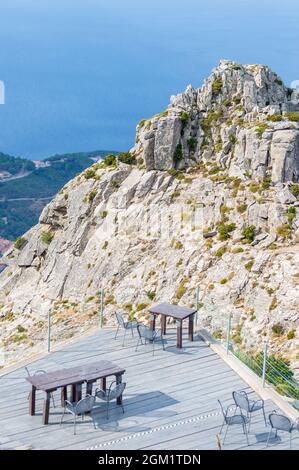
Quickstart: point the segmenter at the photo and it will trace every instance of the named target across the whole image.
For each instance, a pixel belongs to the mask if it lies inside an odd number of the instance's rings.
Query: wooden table
[[[110,361],[101,360],[101,361],[69,368],[61,369],[50,373],[34,375],[26,378],[32,387],[29,400],[29,415],[35,415],[35,406],[36,390],[43,390],[46,394],[43,409],[43,424],[48,424],[49,420],[50,402],[51,392],[61,389],[61,404],[63,407],[67,396],[67,387],[71,385],[71,401],[76,402],[80,400],[82,396],[82,384],[86,382],[86,392],[92,395],[92,386],[98,379],[102,379],[102,388],[106,390],[106,379],[111,376],[115,376],[117,384],[121,383],[125,369],[121,368]],[[118,397],[117,404],[122,404],[122,397]]]
[[[190,341],[193,341],[194,325],[194,314],[196,313],[196,309],[193,309],[170,304],[166,303],[162,303],[157,305],[150,308],[149,311],[152,316],[152,329],[155,330],[156,316],[159,315],[161,316],[161,324],[162,334],[166,335],[166,321],[167,317],[171,317],[175,319],[177,323],[177,347],[182,349],[182,340],[183,320],[189,318],[188,331],[188,336]]]

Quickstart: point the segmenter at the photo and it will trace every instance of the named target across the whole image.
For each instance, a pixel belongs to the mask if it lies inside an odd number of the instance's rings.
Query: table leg
[[[92,395],[93,382],[87,382],[86,389],[86,394],[88,395]]]
[[[71,387],[71,402],[75,402],[76,400],[76,384],[72,384]]]
[[[162,335],[166,335],[166,321],[167,317],[165,315],[161,315],[161,329]]]
[[[49,421],[49,417],[50,403],[51,394],[50,392],[46,392],[46,397],[44,401],[43,412],[43,424],[46,425],[47,425]]]
[[[106,378],[107,377],[101,379],[101,387],[103,391],[106,391]]]
[[[82,396],[82,384],[80,383],[78,384],[76,384],[76,397],[75,401],[78,402],[81,400]]]
[[[66,387],[62,387],[61,392],[61,406],[63,407],[65,406],[65,402],[67,399],[67,387],[65,386]]]
[[[193,341],[194,325],[194,315],[191,315],[189,318],[189,326],[188,333],[189,341]]]
[[[35,409],[36,391],[36,387],[32,385],[32,387],[29,398],[29,415],[33,416],[34,414],[35,416]]]
[[[156,325],[156,315],[153,315],[152,313],[151,324],[151,330],[154,331],[155,331]]]
[[[122,375],[118,375],[117,377],[116,375],[116,383],[117,385],[121,383],[122,383]],[[121,396],[117,398],[117,405],[122,405],[122,399],[123,401],[122,394]]]
[[[182,348],[182,321],[177,321],[177,348]]]

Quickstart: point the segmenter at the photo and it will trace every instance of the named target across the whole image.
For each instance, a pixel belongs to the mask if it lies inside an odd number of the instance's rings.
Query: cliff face
[[[272,347],[290,357],[296,367],[298,359],[298,307],[299,303],[298,242],[299,237],[298,198],[299,159],[298,142],[298,102],[292,92],[285,88],[278,76],[263,66],[243,66],[224,60],[199,91],[188,87],[185,93],[172,98],[168,111],[140,123],[137,127],[136,145],[131,151],[131,165],[112,158],[90,168],[70,182],[43,211],[38,225],[25,234],[21,243],[6,256],[5,262],[9,265],[0,276],[1,335],[7,349],[24,354],[24,347],[36,348],[39,344],[38,336],[46,327],[46,312],[51,305],[58,330],[57,340],[89,328],[99,307],[98,290],[105,288],[105,321],[109,322],[115,309],[134,313],[139,317],[146,317],[146,306],[154,301],[166,301],[194,305],[196,287],[200,288],[200,323],[220,335],[226,324],[228,313],[232,313],[235,332],[244,347],[258,349],[267,338]],[[26,329],[18,337],[16,330],[20,324]]]

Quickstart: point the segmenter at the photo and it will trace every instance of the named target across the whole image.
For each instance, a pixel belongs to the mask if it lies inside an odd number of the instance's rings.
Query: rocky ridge
[[[299,191],[299,102],[295,92],[285,87],[280,78],[267,67],[259,65],[242,65],[228,61],[222,61],[199,90],[189,86],[185,92],[172,98],[167,111],[138,123],[135,146],[120,158],[107,157],[102,164],[96,164],[68,183],[43,211],[39,221],[4,258],[8,266],[0,276],[0,301],[2,305],[0,317],[1,338],[7,351],[11,351],[15,357],[40,346],[39,335],[46,330],[46,313],[51,306],[58,340],[80,333],[95,323],[98,314],[100,289],[105,288],[105,322],[110,323],[114,310],[119,309],[141,318],[147,318],[146,308],[150,303],[161,300],[194,305],[196,286],[200,289],[200,323],[220,337],[225,330],[228,313],[233,313],[234,340],[250,351],[261,348],[264,340],[268,340],[272,349],[289,357],[294,367],[298,367],[299,241],[298,195]]]

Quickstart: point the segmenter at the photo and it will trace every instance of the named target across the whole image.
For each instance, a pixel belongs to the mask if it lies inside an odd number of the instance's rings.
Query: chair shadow
[[[167,407],[178,403],[179,402],[163,392],[155,391],[146,393],[124,397],[123,406],[124,404],[125,413],[123,413],[121,407],[114,403],[109,412],[109,420],[106,419],[106,406],[98,401],[93,410],[93,418],[97,429],[118,431],[117,430],[125,431],[127,427],[132,432],[140,432],[151,429],[148,426],[139,424],[135,418],[139,416],[144,417],[145,414],[150,417],[164,418],[178,414],[175,412],[170,410],[166,410]],[[125,421],[125,427],[120,425],[122,421]],[[142,402],[147,402],[143,405],[142,407]],[[132,418],[132,422],[130,422],[130,418]],[[136,402],[136,397],[139,400]]]

